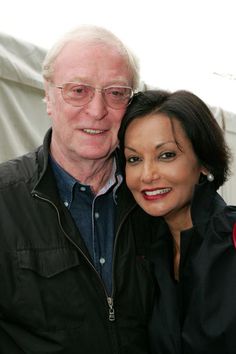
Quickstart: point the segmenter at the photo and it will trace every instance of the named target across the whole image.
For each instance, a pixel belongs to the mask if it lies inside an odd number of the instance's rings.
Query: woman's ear
[[[207,178],[208,173],[209,175],[209,170],[206,168],[202,166],[200,170],[200,172],[199,183],[203,183]]]
[[[209,173],[210,172],[206,167],[202,166],[200,172],[205,176],[207,176]]]
[[[202,179],[201,177],[205,176],[208,182],[213,182],[215,178],[214,175],[214,174],[204,167],[201,169],[201,173],[199,181],[200,181],[201,183]]]

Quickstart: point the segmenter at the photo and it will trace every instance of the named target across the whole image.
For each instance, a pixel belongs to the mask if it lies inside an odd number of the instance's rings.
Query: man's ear
[[[52,114],[51,103],[52,97],[50,97],[50,83],[47,81],[44,82],[45,94],[44,101],[46,104],[46,110],[48,115],[50,116]]]

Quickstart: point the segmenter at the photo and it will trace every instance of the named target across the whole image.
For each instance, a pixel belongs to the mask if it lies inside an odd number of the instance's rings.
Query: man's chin
[[[114,150],[114,149],[112,150],[107,150],[85,151],[84,153],[76,154],[79,156],[83,159],[86,160],[92,160],[94,161],[107,159],[111,155]]]

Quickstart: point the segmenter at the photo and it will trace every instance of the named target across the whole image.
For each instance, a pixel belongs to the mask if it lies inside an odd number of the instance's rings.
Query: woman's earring
[[[214,175],[212,173],[208,173],[207,175],[207,179],[209,182],[213,182],[214,180]]]

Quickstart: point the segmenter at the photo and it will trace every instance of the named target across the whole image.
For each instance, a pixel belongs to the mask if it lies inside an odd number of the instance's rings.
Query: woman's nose
[[[157,166],[152,163],[148,163],[150,164],[145,164],[143,168],[142,175],[142,182],[150,184],[151,183],[159,178],[159,172]]]

